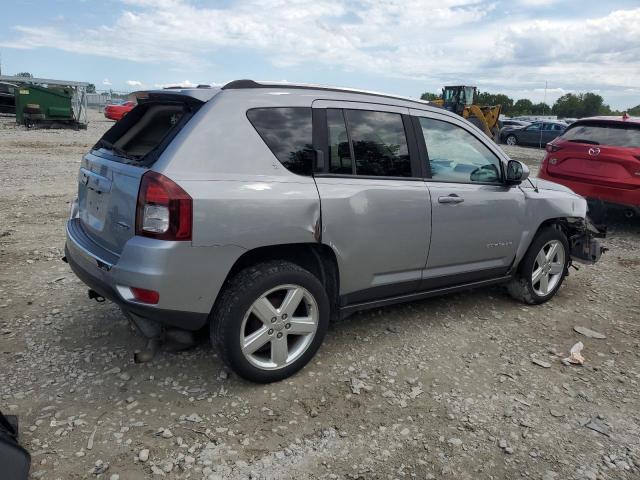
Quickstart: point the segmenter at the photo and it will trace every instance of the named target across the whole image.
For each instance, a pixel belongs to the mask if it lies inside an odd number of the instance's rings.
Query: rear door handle
[[[438,202],[444,204],[458,204],[464,202],[464,198],[457,196],[459,195],[453,194],[451,194],[447,196],[442,196],[438,197]]]

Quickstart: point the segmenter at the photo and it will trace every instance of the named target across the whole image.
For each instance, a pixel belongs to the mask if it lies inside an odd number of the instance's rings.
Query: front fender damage
[[[584,218],[570,218],[567,222],[571,259],[581,263],[590,264],[596,263],[600,258],[602,254],[608,250],[607,248],[602,246],[599,238],[605,238],[606,231],[601,231],[597,229],[588,217]]]

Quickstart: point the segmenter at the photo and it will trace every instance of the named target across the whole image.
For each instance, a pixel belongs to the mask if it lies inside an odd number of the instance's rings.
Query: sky
[[[480,90],[540,101],[551,103],[564,93],[596,92],[615,109],[624,109],[640,104],[640,0],[492,0],[75,0],[13,0],[0,10],[0,57],[3,75],[27,71],[38,77],[91,82],[100,90],[130,91],[169,85],[221,84],[241,78],[336,85],[415,97],[426,91],[439,92],[443,85],[459,84],[476,85]]]

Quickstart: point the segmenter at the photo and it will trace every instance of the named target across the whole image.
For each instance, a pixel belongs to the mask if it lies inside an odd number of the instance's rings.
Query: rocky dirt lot
[[[0,118],[0,410],[20,416],[22,440],[32,454],[32,479],[101,479],[357,479],[640,479],[640,221],[614,217],[606,244],[610,249],[599,264],[573,271],[553,302],[533,308],[512,301],[501,288],[484,289],[359,314],[332,326],[316,359],[291,380],[265,386],[250,384],[229,373],[206,341],[186,353],[161,352],[152,363],[133,364],[133,352],[145,345],[113,304],[89,301],[86,290],[62,261],[64,223],[74,194],[80,157],[110,124],[93,111],[88,131],[56,130],[29,131]],[[564,366],[561,360],[576,341],[584,342],[585,366]],[[537,170],[543,151],[514,147],[506,151]],[[591,338],[575,332],[574,326],[587,327],[607,337]]]

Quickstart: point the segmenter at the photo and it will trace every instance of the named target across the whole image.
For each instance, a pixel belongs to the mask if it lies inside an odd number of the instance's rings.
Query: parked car
[[[540,168],[539,176],[567,186],[576,192],[590,199],[594,199],[626,207],[628,217],[640,213],[640,118],[624,117],[595,117],[581,119],[571,124],[564,134],[547,145],[547,153]]]
[[[500,121],[502,128],[509,127],[524,127],[530,125],[531,122],[518,120],[506,119]]]
[[[521,145],[543,147],[566,130],[567,126],[564,122],[556,121],[537,121],[523,127],[514,127],[504,128],[500,133],[500,140],[510,146],[517,145]]]
[[[130,101],[119,103],[114,103],[106,105],[104,111],[104,116],[109,119],[117,121],[126,115],[136,106],[136,102]]]
[[[81,162],[78,195],[66,227],[65,258],[77,276],[89,286],[90,297],[114,301],[144,332],[158,324],[192,330],[210,326],[211,339],[226,363],[242,377],[262,383],[286,378],[304,366],[319,348],[331,317],[344,317],[356,311],[492,284],[506,284],[513,297],[531,305],[546,302],[559,290],[572,258],[594,263],[602,251],[589,226],[584,199],[563,186],[538,179],[535,192],[524,183],[529,173],[525,165],[511,159],[477,128],[459,116],[420,101],[358,91],[316,86],[269,84],[245,80],[232,82],[221,88],[145,91],[134,110],[104,135]]]

